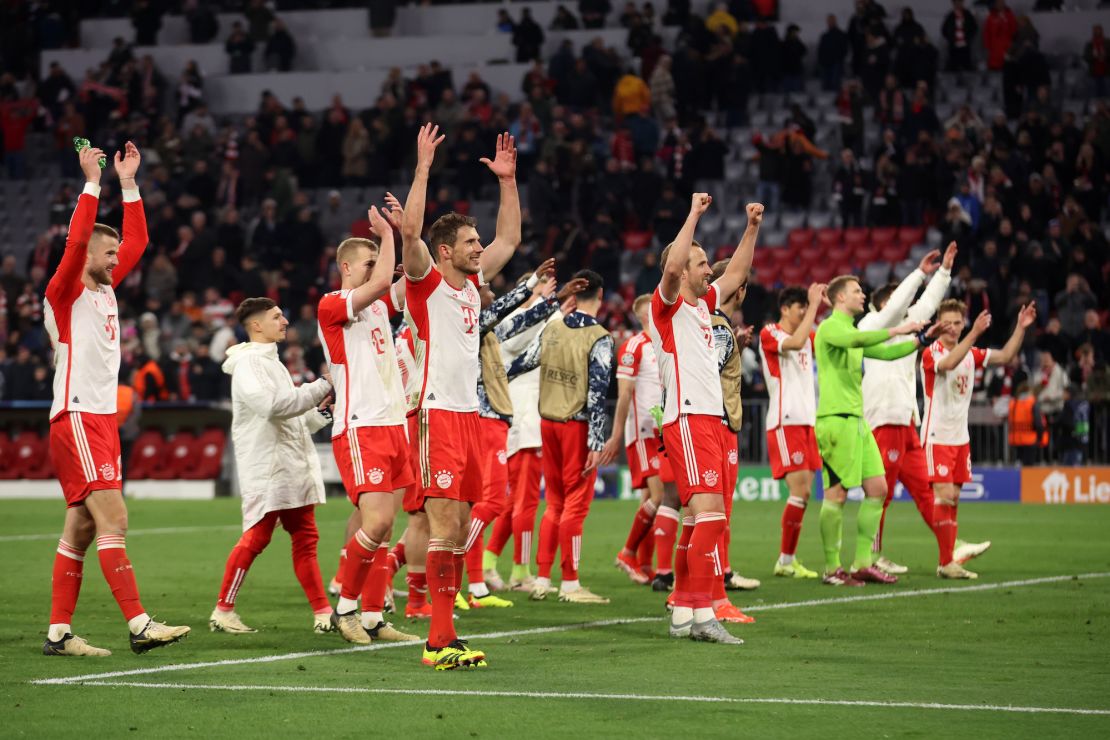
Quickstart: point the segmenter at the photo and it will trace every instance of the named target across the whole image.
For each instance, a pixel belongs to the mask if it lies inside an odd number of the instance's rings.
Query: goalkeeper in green
[[[815,432],[822,461],[824,497],[820,515],[820,526],[826,563],[823,583],[837,586],[862,586],[865,582],[894,583],[898,579],[873,566],[871,549],[879,524],[887,491],[884,466],[877,444],[863,416],[862,385],[862,358],[894,360],[913,353],[928,340],[922,330],[926,322],[909,321],[890,329],[861,332],[852,323],[865,309],[865,295],[857,277],[843,274],[829,283],[825,299],[834,309],[818,328],[814,342],[819,391]],[[848,489],[863,485],[864,497],[858,517],[855,557],[850,574],[840,565],[843,511]],[[893,344],[884,344],[890,337],[914,333],[915,339]]]

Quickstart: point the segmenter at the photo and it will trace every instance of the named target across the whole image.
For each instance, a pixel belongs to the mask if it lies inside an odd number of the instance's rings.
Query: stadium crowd
[[[146,400],[204,401],[228,398],[227,380],[218,368],[229,345],[245,338],[231,315],[243,296],[270,296],[286,310],[292,324],[282,357],[297,381],[314,379],[323,363],[313,307],[319,296],[338,287],[334,248],[346,234],[367,235],[366,204],[349,202],[354,187],[375,203],[414,166],[411,143],[424,120],[436,121],[448,134],[447,153],[433,169],[425,222],[493,195],[478,163],[498,131],[512,131],[520,153],[519,180],[527,185],[524,244],[506,272],[510,279],[551,255],[568,274],[588,263],[612,287],[598,318],[611,330],[631,328],[631,299],[659,284],[658,250],[676,234],[695,183],[724,188],[726,161],[739,146],[754,157],[754,192],[773,218],[782,211],[835,211],[842,226],[927,226],[960,246],[951,293],[967,302],[971,316],[988,307],[997,317],[984,341],[1003,342],[1021,305],[1036,300],[1040,322],[1020,358],[988,382],[992,398],[1007,398],[1026,375],[1044,390],[1050,414],[1064,410],[1064,385],[1087,390],[1092,398],[1110,397],[1107,281],[1110,251],[1104,232],[1110,150],[1110,107],[1094,97],[1105,92],[1106,48],[1099,26],[1080,56],[1093,96],[1085,116],[1065,110],[1031,16],[1017,16],[1000,0],[974,14],[957,0],[940,28],[923,28],[908,7],[895,17],[874,0],[858,0],[846,23],[832,15],[816,49],[809,49],[791,25],[781,38],[773,23],[775,2],[718,3],[704,19],[683,0],[613,7],[605,0],[562,5],[551,28],[597,28],[613,13],[628,31],[626,50],[607,49],[600,39],[576,50],[568,40],[548,59],[539,58],[544,32],[528,13],[504,12],[497,28],[513,35],[518,61],[533,62],[515,95],[495,95],[477,73],[458,81],[449,69],[432,60],[411,77],[392,69],[373,108],[352,111],[338,95],[325,111],[266,94],[253,116],[216,116],[207,108],[201,69],[162,70],[132,48],[157,39],[161,4],[101,2],[104,14],[132,13],[135,40],[117,39],[105,62],[77,81],[56,64],[36,75],[37,52],[76,43],[77,2],[4,5],[0,113],[6,178],[37,177],[44,169],[25,155],[28,133],[51,134],[65,183],[48,204],[52,222],[23,261],[7,253],[0,263],[0,399],[50,399],[50,346],[42,322],[42,290],[58,263],[80,180],[70,139],[80,134],[111,153],[132,139],[144,150],[143,186],[152,242],[142,263],[119,287],[126,377]],[[252,2],[183,2],[194,42],[211,41],[218,33],[217,9],[244,13],[226,46],[233,72],[250,71],[252,49],[263,49],[268,70],[289,70],[298,45],[278,13],[314,3],[278,2],[277,10]],[[749,110],[766,93],[799,93],[812,78],[835,95],[835,111],[815,111],[794,101],[786,125],[753,130],[750,148],[720,132],[749,124]],[[981,61],[1001,94],[1000,111],[965,104],[947,121],[936,114],[938,70],[968,73]],[[773,284],[760,284],[757,273],[743,306],[743,322],[760,326],[774,309]],[[653,232],[654,243],[635,255],[635,279],[621,282],[629,234]],[[827,148],[818,147],[814,116],[839,113],[840,136]],[[120,224],[121,194],[105,185],[99,220]],[[763,393],[757,360],[749,348],[745,363],[745,392]],[[678,27],[677,42],[665,46],[659,26]],[[881,130],[878,148],[868,148],[866,128]],[[371,3],[370,16],[389,10],[395,3]]]

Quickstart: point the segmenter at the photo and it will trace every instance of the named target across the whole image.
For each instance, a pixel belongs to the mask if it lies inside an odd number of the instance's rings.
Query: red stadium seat
[[[634,252],[643,250],[649,247],[652,241],[653,233],[645,230],[641,231],[630,230],[623,233],[622,236],[625,250]]]
[[[455,212],[464,215],[469,215],[471,208],[471,202],[468,200],[456,200],[453,205]]]
[[[843,230],[843,243],[851,248],[853,248],[865,243],[869,240],[869,230],[865,228],[855,227]]]
[[[806,279],[810,282],[816,282],[827,283],[834,277],[848,271],[842,266],[828,262],[821,262],[811,266],[808,270]]]
[[[202,433],[193,445],[190,465],[181,470],[181,478],[197,480],[218,478],[221,470],[224,450],[226,442],[226,434],[224,430],[217,428],[211,428]]]
[[[807,278],[810,273],[810,267],[801,265],[786,265],[781,269],[779,277],[781,281],[784,285],[797,284],[802,284]]]
[[[883,248],[880,252],[880,258],[885,261],[892,263],[897,263],[905,259],[908,249],[907,245],[894,244]]]
[[[861,268],[877,258],[880,250],[872,244],[861,244],[851,251],[851,263],[856,266]]]
[[[33,476],[40,479],[49,477],[49,474],[43,474],[44,468],[50,464],[45,458],[49,457],[47,444],[33,431],[25,430],[15,437],[11,446],[14,453],[12,467],[15,473],[14,478],[18,479],[27,478]]]
[[[788,236],[788,245],[793,249],[798,249],[802,247],[807,246],[813,243],[815,233],[813,229],[809,228],[799,228],[791,231]]]
[[[780,266],[773,262],[763,266],[756,266],[754,270],[754,281],[760,285],[766,287],[770,287],[774,285],[779,281],[780,275]]]
[[[871,229],[871,239],[873,243],[884,244],[894,242],[898,231],[897,227],[875,227]]]
[[[126,469],[126,476],[131,479],[145,479],[153,477],[153,471],[166,463],[165,458],[167,447],[165,438],[161,430],[151,429],[146,429],[135,439]]]
[[[910,227],[906,226],[899,229],[897,237],[898,243],[909,247],[911,247],[925,242],[925,229],[921,227]]]
[[[820,246],[811,246],[801,249],[798,253],[798,262],[803,265],[811,265],[816,263],[822,261],[829,252],[829,250]]]
[[[840,244],[842,240],[841,230],[835,228],[823,228],[816,231],[816,239],[817,243],[827,247]]]
[[[166,453],[163,457],[163,463],[152,470],[150,475],[152,479],[164,480],[180,478],[183,470],[192,463],[196,438],[192,432],[186,431],[179,431],[169,441],[166,448]]]
[[[17,477],[15,448],[12,440],[9,434],[5,431],[0,431],[0,479],[13,479]]]

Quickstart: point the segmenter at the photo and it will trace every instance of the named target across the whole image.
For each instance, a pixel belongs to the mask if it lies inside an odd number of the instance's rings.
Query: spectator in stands
[[[781,193],[781,185],[784,175],[785,161],[785,137],[778,135],[766,138],[759,132],[754,132],[752,138],[752,143],[757,150],[754,158],[759,162],[759,171],[756,195],[757,200],[765,205],[770,212],[777,212]]]
[[[1050,423],[1054,425],[1066,401],[1065,394],[1068,384],[1067,374],[1050,352],[1041,352],[1039,366],[1034,372],[1032,381],[1042,412],[1047,415]]]
[[[545,36],[543,30],[535,21],[529,8],[523,8],[520,21],[512,28],[512,42],[516,50],[516,61],[521,64],[539,59]]]
[[[161,18],[163,11],[159,5],[147,0],[135,0],[134,7],[131,12],[131,21],[135,31],[135,44],[139,46],[153,46],[157,44],[157,36],[161,26]]]
[[[286,73],[291,70],[293,60],[297,52],[296,42],[281,19],[276,17],[272,23],[272,27],[264,49],[264,55],[268,69]]]
[[[1006,4],[1005,0],[995,0],[984,24],[983,31],[983,43],[987,53],[987,67],[993,71],[1000,71],[1003,67],[1005,58],[1017,29],[1017,21],[1013,12]]]
[[[835,102],[840,123],[842,146],[862,153],[864,144],[863,96],[861,87],[858,81],[850,79],[842,81],[841,90]]]
[[[583,27],[587,29],[595,29],[602,28],[605,24],[606,16],[611,12],[612,8],[611,3],[607,0],[579,0],[578,5],[579,16],[581,17]]]
[[[863,226],[863,212],[864,200],[869,188],[868,174],[860,165],[851,149],[846,148],[841,151],[841,160],[833,179],[833,200],[838,206],[841,217],[841,224],[843,228]]]
[[[272,22],[275,17],[272,11],[267,5],[265,0],[249,0],[247,7],[242,11],[247,20],[249,36],[256,44],[263,44],[268,38]]]
[[[397,0],[368,0],[369,18],[371,33],[376,38],[386,37],[392,34],[393,27],[396,21],[396,12]]]
[[[971,54],[972,44],[978,31],[978,24],[973,14],[964,8],[964,0],[951,0],[952,10],[946,15],[942,25],[941,32],[948,45],[948,55],[946,67],[947,71],[973,71],[973,64]]]
[[[877,97],[876,112],[876,119],[886,127],[899,128],[904,120],[906,106],[904,93],[898,83],[898,78],[893,74],[887,74],[884,84]]]
[[[341,173],[346,185],[362,185],[366,183],[368,172],[368,159],[371,148],[371,138],[361,118],[355,117],[348,124],[347,131],[343,140],[342,151],[343,161]]]
[[[792,136],[787,139],[787,147],[783,177],[782,198],[784,205],[800,210],[808,210],[812,198],[813,165],[811,153],[811,149],[807,148],[804,137]]]
[[[651,74],[649,92],[654,114],[659,121],[665,121],[676,116],[675,94],[675,83],[671,72],[672,58],[668,55],[664,55],[659,60]]]
[[[219,21],[211,3],[206,0],[194,0],[187,4],[185,15],[189,26],[190,44],[208,44],[215,39],[219,31]]]
[[[782,59],[782,44],[775,26],[761,19],[757,22],[752,35],[752,45],[750,62],[752,74],[756,89],[761,92],[774,92],[778,91],[780,83]]]
[[[807,47],[801,39],[799,27],[795,24],[790,24],[782,44],[782,88],[784,92],[801,92],[803,88],[804,58],[807,53]]]
[[[821,35],[818,43],[817,60],[818,69],[821,77],[822,89],[828,92],[834,92],[840,90],[844,69],[844,65],[850,46],[847,34],[838,27],[836,15],[829,14],[826,19],[826,29]]]
[[[686,28],[690,17],[690,0],[667,0],[665,10],[662,19],[662,24],[666,26]]]
[[[1083,56],[1091,82],[1091,94],[1098,97],[1105,97],[1107,93],[1107,50],[1102,25],[1097,23],[1093,28],[1091,39],[1084,47]]]
[[[229,392],[225,381],[227,376],[220,371],[220,367],[210,356],[210,349],[207,344],[199,343],[188,365],[188,384],[192,400],[199,401],[215,401],[228,396]]]
[[[651,93],[646,83],[629,68],[619,80],[613,91],[612,106],[613,113],[617,121],[621,121],[625,116],[633,114],[644,114],[651,110]]]
[[[203,88],[204,84],[203,77],[195,60],[190,60],[181,74],[177,88],[178,119],[179,123],[185,115],[203,103]]]
[[[225,44],[225,48],[229,57],[229,73],[234,74],[249,74],[252,70],[252,60],[255,44],[254,40],[249,36],[240,22],[234,21],[231,32]]]
[[[41,102],[55,118],[61,116],[66,103],[71,101],[76,93],[76,87],[69,76],[57,61],[52,61],[49,66],[48,74],[39,84],[37,90],[37,96]]]
[[[1054,301],[1063,333],[1073,341],[1082,337],[1085,330],[1085,320],[1086,312],[1096,308],[1098,304],[1097,298],[1091,290],[1086,280],[1080,274],[1072,273],[1067,276],[1065,288],[1056,295]]]
[[[27,178],[26,141],[26,133],[36,117],[39,104],[38,99],[32,96],[18,97],[10,93],[4,97],[0,97],[0,138],[2,138],[5,164],[9,177],[18,180]]]
[[[565,6],[560,4],[557,8],[553,19],[550,26],[550,30],[562,31],[579,29],[579,24],[578,20]]]
[[[904,50],[912,46],[916,37],[925,34],[925,29],[916,19],[912,8],[904,7],[901,12],[900,22],[893,31],[893,42],[896,52],[900,54]]]

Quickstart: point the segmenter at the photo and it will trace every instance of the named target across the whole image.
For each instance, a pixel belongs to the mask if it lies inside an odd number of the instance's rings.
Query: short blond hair
[[[638,315],[645,303],[649,303],[653,297],[649,294],[642,294],[635,298],[632,303],[632,309],[634,314]]]
[[[958,299],[954,299],[950,298],[942,301],[938,306],[936,315],[939,316],[942,314],[952,312],[958,313],[962,316],[966,316],[968,308],[966,303]]]
[[[357,237],[352,237],[346,239],[339,244],[336,254],[336,263],[350,262],[353,256],[358,249],[365,248],[369,249],[373,252],[377,252],[380,248],[378,243],[370,239]]]
[[[827,294],[830,303],[834,304],[838,296],[848,287],[849,283],[855,283],[859,284],[859,278],[851,274],[846,274],[835,277],[828,285]]]

